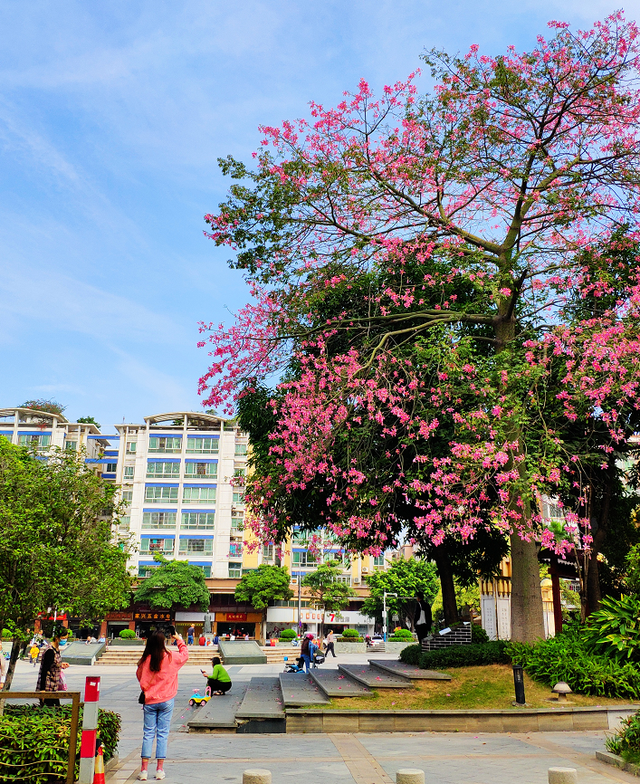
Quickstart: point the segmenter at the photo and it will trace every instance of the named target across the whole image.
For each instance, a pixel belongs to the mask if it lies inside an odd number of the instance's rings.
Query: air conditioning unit
[[[362,574],[368,574],[369,570],[368,568],[364,568],[360,571],[362,571]]]
[[[354,585],[357,585],[361,583],[361,580],[358,578],[354,578],[353,581]]]

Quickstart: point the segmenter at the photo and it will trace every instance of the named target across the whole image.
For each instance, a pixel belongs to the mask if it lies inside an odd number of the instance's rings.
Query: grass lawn
[[[451,682],[433,681],[423,681],[412,688],[401,690],[382,690],[369,697],[358,697],[335,699],[324,708],[351,710],[425,710],[458,709],[466,710],[496,708],[518,710],[511,704],[514,699],[513,671],[510,665],[489,665],[485,666],[453,668],[446,671],[453,676]],[[526,704],[536,708],[550,708],[558,706],[557,702],[548,699],[551,695],[550,688],[533,681],[524,673]],[[571,694],[569,699],[575,707],[628,704],[627,700]]]

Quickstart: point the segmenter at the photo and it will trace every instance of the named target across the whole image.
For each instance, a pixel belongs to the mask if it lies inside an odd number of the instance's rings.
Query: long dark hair
[[[165,656],[171,657],[171,653],[167,649],[165,645],[165,635],[159,631],[155,631],[150,634],[147,640],[143,654],[139,661],[139,665],[144,663],[148,657],[150,660],[149,667],[151,672],[159,672],[161,668],[162,663]]]

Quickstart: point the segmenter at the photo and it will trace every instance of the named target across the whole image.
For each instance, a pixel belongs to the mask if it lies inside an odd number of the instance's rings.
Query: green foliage
[[[403,641],[412,640],[413,636],[410,630],[401,628],[394,631],[392,635],[390,635],[389,640],[394,641]]]
[[[130,629],[122,629],[119,633],[119,637],[122,639],[133,639],[137,636],[136,635],[135,631]]]
[[[422,652],[420,644],[414,644],[406,647],[400,652],[399,656],[400,660],[406,664],[410,664],[415,666],[419,666],[421,656]]]
[[[135,593],[135,602],[146,602],[153,609],[171,609],[177,607],[188,607],[192,605],[198,605],[203,612],[208,609],[210,602],[210,596],[202,569],[185,561],[168,560],[158,553],[154,553],[154,560],[160,563],[159,567],[152,569],[150,575],[141,582]]]
[[[577,693],[599,696],[636,700],[640,698],[640,671],[630,663],[622,664],[586,650],[583,641],[577,632],[564,633],[532,645],[523,643],[509,643],[507,650],[514,663],[521,664],[532,678],[553,687],[558,681],[564,681]]]
[[[100,423],[96,421],[93,416],[85,416],[77,418],[76,422],[86,424],[92,424],[99,428],[101,427]]]
[[[302,585],[306,587],[311,598],[317,607],[322,607],[329,612],[334,612],[343,609],[349,602],[351,594],[351,589],[349,585],[336,579],[343,573],[341,563],[328,561],[319,565],[314,571],[307,574],[302,580]]]
[[[627,588],[635,597],[640,597],[640,544],[635,544],[629,551],[626,557],[626,578],[625,580]],[[637,517],[637,512],[633,517]]]
[[[375,572],[367,577],[367,584],[371,595],[363,603],[361,612],[371,617],[382,618],[383,610],[383,592],[397,593],[398,597],[392,596],[387,596],[387,609],[389,613],[395,613],[404,618],[410,615],[417,593],[423,593],[427,602],[432,603],[438,589],[438,579],[435,565],[427,561],[413,558],[409,559],[402,558],[391,563],[387,570]]]
[[[354,629],[346,628],[348,629],[344,629],[341,636],[345,639],[352,638],[359,638],[360,636],[359,632],[355,629]]]
[[[457,645],[437,650],[422,652],[419,661],[419,666],[424,669],[437,669],[455,667],[478,666],[483,665],[508,663],[510,658],[505,641],[494,641],[481,644]]]
[[[12,633],[10,629],[4,628],[2,630],[2,638],[5,639],[11,639],[12,637]]]
[[[355,637],[350,636],[348,637],[342,636],[338,638],[339,642],[346,643],[360,643],[364,641],[364,638],[363,638],[359,636],[353,636]]]
[[[279,632],[279,639],[282,641],[290,641],[296,638],[298,633],[293,629],[285,629]]]
[[[248,602],[257,610],[266,610],[270,602],[276,600],[288,600],[294,595],[290,587],[290,576],[287,568],[274,565],[262,564],[256,569],[244,573],[235,590],[235,601]]]
[[[640,762],[640,710],[622,721],[614,736],[606,736],[605,743],[606,747],[609,752],[619,755],[629,762],[636,763]]]
[[[627,662],[640,663],[640,596],[621,596],[620,599],[604,598],[601,602],[601,609],[593,613],[589,617],[586,625],[581,629],[581,637],[586,647],[596,653],[616,661],[621,664]]]
[[[110,514],[105,516],[105,510],[119,510],[115,501],[115,487],[100,478],[84,463],[84,454],[55,449],[49,452],[47,461],[39,460],[27,450],[0,438],[0,586],[0,628],[9,628],[15,640],[31,626],[39,613],[50,607],[84,619],[103,618],[107,612],[129,605],[131,583],[126,564],[128,555],[126,542],[114,542]],[[12,658],[7,679],[10,685],[14,663]]]
[[[67,763],[71,720],[71,705],[64,705],[59,708],[42,707],[34,705],[12,705],[8,703],[5,708],[4,715],[0,716],[0,781],[18,784],[60,784],[66,780]],[[116,713],[100,709],[98,717],[98,734],[104,745],[105,761],[112,757],[117,746],[121,723],[120,716]],[[83,707],[81,707],[78,734],[76,764],[76,778],[78,770]]]
[[[471,624],[472,638],[472,642],[478,644],[489,643],[489,637],[485,630],[478,624],[473,623]]]

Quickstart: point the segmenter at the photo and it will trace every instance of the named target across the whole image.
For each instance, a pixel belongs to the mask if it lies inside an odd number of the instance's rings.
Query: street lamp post
[[[387,638],[387,606],[386,604],[387,600],[387,596],[393,596],[397,598],[398,594],[396,593],[384,591],[383,596],[383,637],[386,644]]]

